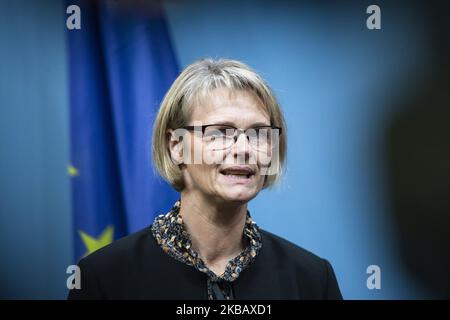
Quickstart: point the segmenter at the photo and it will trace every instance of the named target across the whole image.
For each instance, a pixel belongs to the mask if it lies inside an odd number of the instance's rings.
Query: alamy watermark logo
[[[381,28],[381,10],[379,6],[377,5],[371,5],[367,7],[366,12],[366,13],[371,15],[366,19],[366,25],[369,30],[380,30]]]
[[[170,131],[170,144],[173,145],[171,155],[173,161],[178,164],[200,164],[215,165],[219,164],[234,165],[258,165],[261,175],[272,175],[278,173],[280,166],[279,167],[280,140],[281,128],[270,126],[259,126],[246,129],[240,129],[229,125],[215,124],[202,125],[202,122],[196,122],[191,126],[187,126]]]
[[[79,6],[75,5],[71,5],[67,7],[66,12],[69,15],[66,20],[66,25],[67,29],[72,30],[77,30],[81,29],[81,10]]]
[[[378,289],[379,291],[381,288],[381,268],[377,265],[369,265],[366,270],[366,273],[370,275],[367,279],[366,284],[367,288],[370,290]]]
[[[66,270],[66,273],[71,275],[67,278],[66,285],[69,290],[76,289],[81,289],[81,271],[78,265],[69,265]]]

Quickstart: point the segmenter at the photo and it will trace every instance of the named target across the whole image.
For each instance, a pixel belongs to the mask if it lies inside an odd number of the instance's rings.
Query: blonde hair
[[[189,121],[190,107],[199,103],[201,98],[206,96],[213,90],[219,88],[226,88],[231,91],[242,90],[250,91],[258,97],[270,118],[272,126],[280,127],[282,133],[279,138],[279,161],[277,161],[278,169],[276,174],[266,176],[263,188],[272,186],[280,177],[286,157],[286,150],[287,146],[285,121],[279,104],[274,94],[263,78],[242,62],[225,59],[214,60],[210,59],[202,59],[191,64],[184,69],[174,82],[166,94],[162,102],[154,124],[153,132],[152,157],[155,167],[162,177],[168,181],[176,190],[181,191],[184,187],[184,183],[181,170],[178,165],[172,160],[169,148],[168,130],[180,128],[186,125]]]

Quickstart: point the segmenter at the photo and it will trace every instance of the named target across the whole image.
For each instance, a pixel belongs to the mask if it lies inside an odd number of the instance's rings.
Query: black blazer
[[[181,263],[162,251],[155,241],[150,228],[145,229],[123,238],[101,249],[82,259],[79,263],[81,271],[81,289],[71,289],[68,299],[207,299],[207,275],[186,264]],[[342,299],[335,275],[329,262],[287,241],[261,229],[262,246],[254,262],[247,267],[232,284],[235,299]]]

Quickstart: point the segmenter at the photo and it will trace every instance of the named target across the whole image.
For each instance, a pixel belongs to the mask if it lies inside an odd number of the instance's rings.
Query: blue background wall
[[[0,202],[0,298],[63,298],[66,268],[71,258],[70,182],[66,173],[69,156],[68,113],[68,102],[65,42],[65,11],[59,1],[0,1]]]
[[[387,120],[396,111],[389,108],[391,96],[407,93],[419,71],[427,67],[428,59],[426,29],[418,10],[382,2],[382,30],[370,31],[365,26],[367,2],[335,4],[326,1],[320,5],[294,2],[219,1],[165,2],[168,20],[180,66],[184,66],[201,57],[225,57],[244,61],[262,74],[272,86],[283,106],[289,130],[288,161],[285,179],[277,188],[262,192],[250,205],[251,212],[261,226],[330,260],[335,269],[344,297],[351,299],[425,298],[430,295],[406,271],[398,257],[398,246],[389,212],[389,202],[379,141]],[[65,43],[65,9],[61,1],[0,1],[0,298],[65,298],[65,271],[72,257],[69,177],[65,170],[69,161],[67,59]],[[372,264],[380,265],[382,272],[382,290],[368,290],[366,286],[366,267]]]

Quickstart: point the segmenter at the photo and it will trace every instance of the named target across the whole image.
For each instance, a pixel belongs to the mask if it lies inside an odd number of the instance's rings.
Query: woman
[[[332,267],[328,262],[301,248],[258,227],[247,210],[248,203],[264,188],[272,186],[279,178],[286,153],[286,128],[279,105],[271,90],[261,77],[241,62],[229,60],[214,61],[207,58],[188,66],[175,81],[163,100],[155,123],[153,137],[153,160],[158,171],[180,194],[180,199],[167,214],[158,216],[150,227],[121,239],[81,260],[81,290],[71,290],[70,299],[124,299],[133,298],[156,299],[342,299]]]

